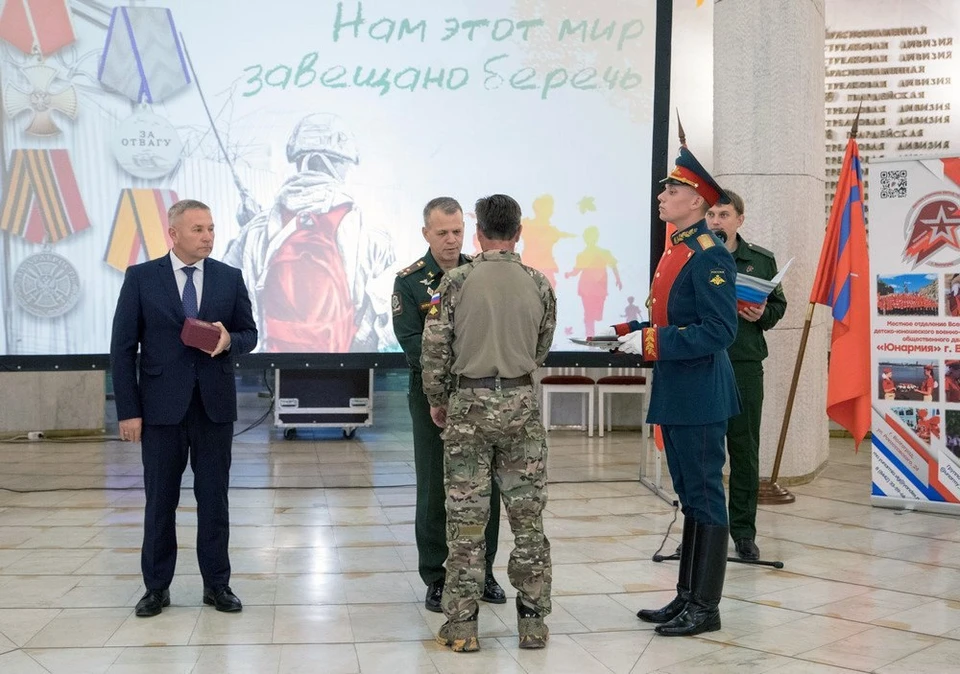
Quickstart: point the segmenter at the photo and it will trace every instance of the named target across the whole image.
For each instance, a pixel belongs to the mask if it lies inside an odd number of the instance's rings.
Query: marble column
[[[745,239],[774,251],[779,265],[796,258],[783,285],[789,302],[787,314],[777,327],[766,334],[771,356],[765,361],[765,397],[761,435],[761,477],[770,475],[824,231],[824,45],[825,33],[824,0],[716,0],[714,7],[714,76],[713,99],[714,123],[714,174],[720,184],[734,190],[744,198],[746,217],[741,233]],[[825,414],[828,313],[822,306],[815,311],[780,472],[781,484],[812,478],[828,459],[828,422]]]

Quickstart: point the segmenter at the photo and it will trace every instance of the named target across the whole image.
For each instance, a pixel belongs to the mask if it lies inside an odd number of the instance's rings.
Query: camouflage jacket
[[[446,274],[432,301],[438,311],[428,311],[422,339],[423,387],[431,406],[438,407],[445,405],[459,375],[475,377],[499,375],[505,377],[513,377],[531,373],[543,364],[549,352],[556,325],[556,298],[550,283],[542,273],[521,263],[520,255],[510,251],[490,250]],[[466,316],[458,315],[458,307],[482,304],[488,313],[474,311]],[[480,282],[465,287],[467,279],[473,272]],[[485,267],[482,273],[476,269],[486,265],[511,265],[511,267]],[[473,293],[481,293],[483,302],[476,302],[480,298]],[[521,282],[529,277],[530,283]]]

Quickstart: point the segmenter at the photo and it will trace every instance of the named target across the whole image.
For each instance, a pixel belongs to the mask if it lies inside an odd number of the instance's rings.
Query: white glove
[[[603,326],[595,331],[594,337],[613,337],[617,335],[615,328],[612,326]]]
[[[620,343],[619,351],[623,353],[643,355],[643,330],[638,330],[631,333],[619,337],[618,340]]]

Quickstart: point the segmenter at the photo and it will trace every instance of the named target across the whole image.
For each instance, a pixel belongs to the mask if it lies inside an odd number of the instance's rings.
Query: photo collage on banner
[[[832,203],[848,135],[855,118],[859,119],[857,138],[861,158],[869,248],[872,351],[872,493],[874,503],[947,509],[960,502],[960,448],[957,444],[960,406],[956,388],[960,355],[960,318],[949,295],[956,273],[960,271],[960,171],[955,157],[960,146],[960,126],[955,113],[960,103],[960,90],[955,86],[956,48],[960,35],[960,5],[950,0],[832,0],[826,4],[825,95],[826,204]]]
[[[960,503],[960,156],[911,160],[875,160],[870,195],[869,243],[872,275],[871,281],[873,366],[873,496],[925,502]]]

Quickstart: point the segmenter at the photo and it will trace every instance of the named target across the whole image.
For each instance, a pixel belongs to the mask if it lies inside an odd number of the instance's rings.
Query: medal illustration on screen
[[[36,149],[14,149],[11,154],[0,210],[0,230],[24,239],[31,243],[54,243],[90,227],[90,222],[81,196],[68,151],[63,149],[42,150]]]
[[[53,318],[65,314],[76,305],[80,295],[80,281],[76,270],[66,258],[53,252],[46,251],[30,255],[16,269],[13,279],[13,290],[18,305],[27,312],[40,318]]]
[[[174,171],[179,164],[183,145],[174,127],[164,118],[142,108],[123,121],[113,137],[111,148],[118,163],[127,173],[140,178],[149,179],[160,178]]]
[[[96,77],[104,88],[142,106],[121,124],[113,136],[112,149],[119,165],[127,172],[139,178],[154,179],[167,175],[177,168],[183,146],[175,129],[167,120],[149,110],[149,106],[169,98],[193,82],[188,68],[183,44],[169,9],[157,7],[132,7],[120,6],[113,9]]]
[[[24,113],[30,112],[25,133],[36,136],[46,137],[58,135],[62,132],[55,120],[55,112],[73,120],[77,118],[78,102],[76,88],[71,84],[62,81],[57,70],[42,63],[21,68],[20,73],[25,84],[9,83],[3,89],[4,108],[7,114],[12,118]]]
[[[0,3],[0,38],[25,54],[35,55],[42,59],[73,43],[76,39],[71,12],[67,0],[20,0]]]

